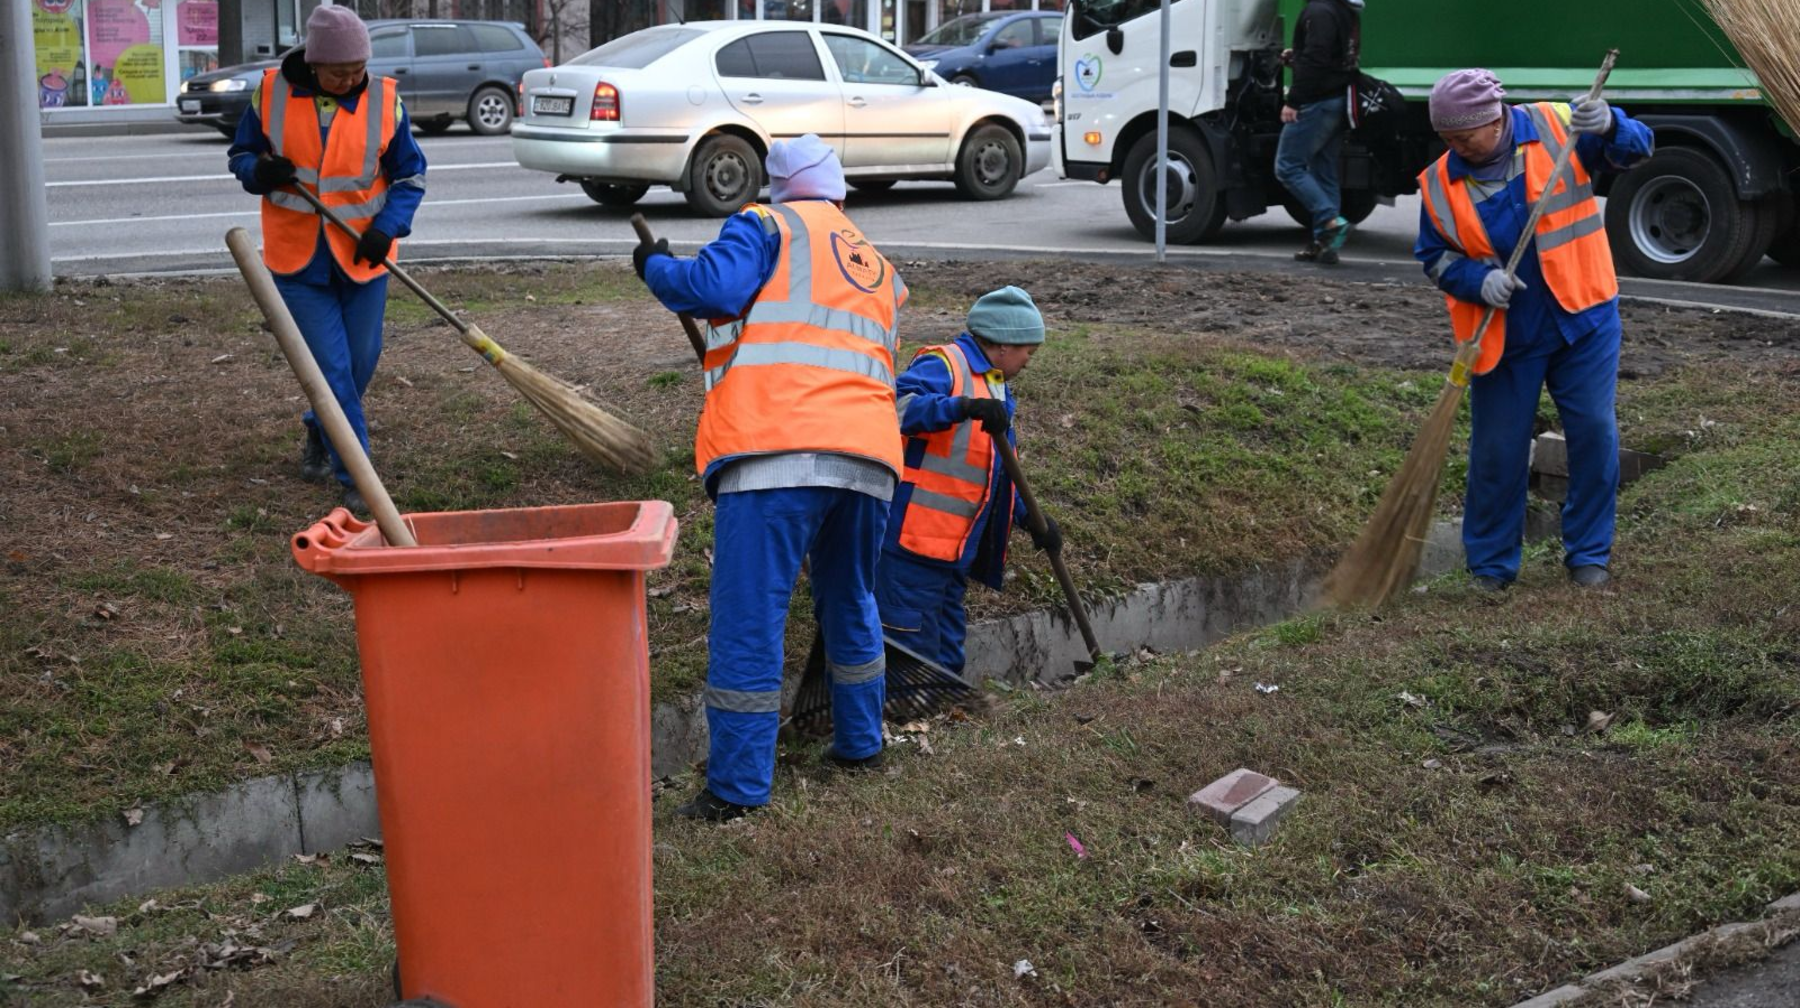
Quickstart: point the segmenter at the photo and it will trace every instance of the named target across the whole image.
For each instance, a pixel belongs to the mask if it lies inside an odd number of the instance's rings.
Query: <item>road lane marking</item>
[[[206,175],[143,177],[47,182],[45,187],[110,186],[128,185],[135,183],[190,182],[223,180],[238,181],[237,176],[226,173]],[[515,161],[428,166],[427,176],[435,172],[512,167],[519,167]]]
[[[48,226],[91,226],[230,217],[260,215],[260,208],[237,211],[95,219],[68,221],[52,221]],[[588,199],[585,194],[554,194],[527,196],[459,199],[453,200],[429,200],[420,206],[421,212],[429,208],[448,206],[510,202],[563,200],[568,201]]]

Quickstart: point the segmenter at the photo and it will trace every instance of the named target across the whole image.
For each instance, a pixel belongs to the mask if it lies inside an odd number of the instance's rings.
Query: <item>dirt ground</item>
[[[1431,370],[1447,366],[1449,331],[1441,294],[1420,284],[1403,286],[1346,283],[1324,279],[1301,289],[1291,277],[1267,273],[1217,273],[1168,268],[1126,270],[1104,265],[945,261],[904,263],[900,271],[909,284],[965,293],[970,300],[1004,282],[1027,288],[1048,318],[1061,323],[1117,323],[1188,331],[1226,333],[1241,341],[1380,367]],[[1671,367],[1720,360],[1771,363],[1790,370],[1800,359],[1800,322],[1627,302],[1622,307],[1624,338],[1620,378],[1657,377]]]

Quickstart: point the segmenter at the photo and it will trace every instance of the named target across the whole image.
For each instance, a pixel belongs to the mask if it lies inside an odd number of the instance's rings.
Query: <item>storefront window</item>
[[[666,0],[662,18],[659,23],[674,21],[722,20],[728,17],[726,0]]]
[[[219,6],[217,0],[180,0],[176,12],[179,77],[183,80],[218,68],[218,46]]]
[[[41,109],[58,109],[89,106],[168,105],[181,80],[218,68],[219,0],[29,0],[32,6],[37,98]]]
[[[815,13],[813,0],[764,0],[764,18],[770,20],[814,21]]]

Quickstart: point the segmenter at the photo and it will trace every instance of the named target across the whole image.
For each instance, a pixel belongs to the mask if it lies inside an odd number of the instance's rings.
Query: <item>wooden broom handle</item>
[[[1535,237],[1536,228],[1547,207],[1549,198],[1566,168],[1579,139],[1571,134],[1556,157],[1548,186],[1536,202],[1505,267],[1506,277],[1512,279],[1528,246]],[[1461,368],[1464,372],[1473,365],[1481,340],[1499,309],[1488,306],[1472,338],[1457,355],[1457,366],[1453,366],[1453,375]],[[1592,87],[1584,101],[1598,100],[1601,96],[1606,82],[1615,65],[1619,52],[1616,48],[1607,51]]]
[[[705,341],[694,319],[688,313],[678,312],[677,316],[703,368],[706,350]],[[633,213],[630,221],[641,243],[653,243],[657,241],[644,216],[640,213]]]
[[[1013,446],[1005,433],[993,436],[993,440],[1007,475],[1018,491],[1026,507],[1028,520],[1033,530],[1040,536],[1048,532],[1048,524],[1024,475]],[[1059,547],[1046,551],[1054,573],[1062,589],[1072,615],[1091,659],[1097,660],[1102,653],[1084,607],[1061,555]]]
[[[316,416],[369,507],[386,542],[392,546],[416,547],[417,543],[385,489],[318,366],[248,232],[239,226],[228,230],[225,240],[252,294],[269,323],[280,348],[300,382]]]

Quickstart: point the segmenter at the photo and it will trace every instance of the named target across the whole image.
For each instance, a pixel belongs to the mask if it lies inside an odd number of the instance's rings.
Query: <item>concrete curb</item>
[[[1511,1006],[1511,1008],[1560,1008],[1601,993],[1608,984],[1649,979],[1665,964],[1676,961],[1751,930],[1763,927],[1782,915],[1800,915],[1800,891],[1768,904],[1763,918],[1756,921],[1726,923],[1641,956],[1629,960]]]

